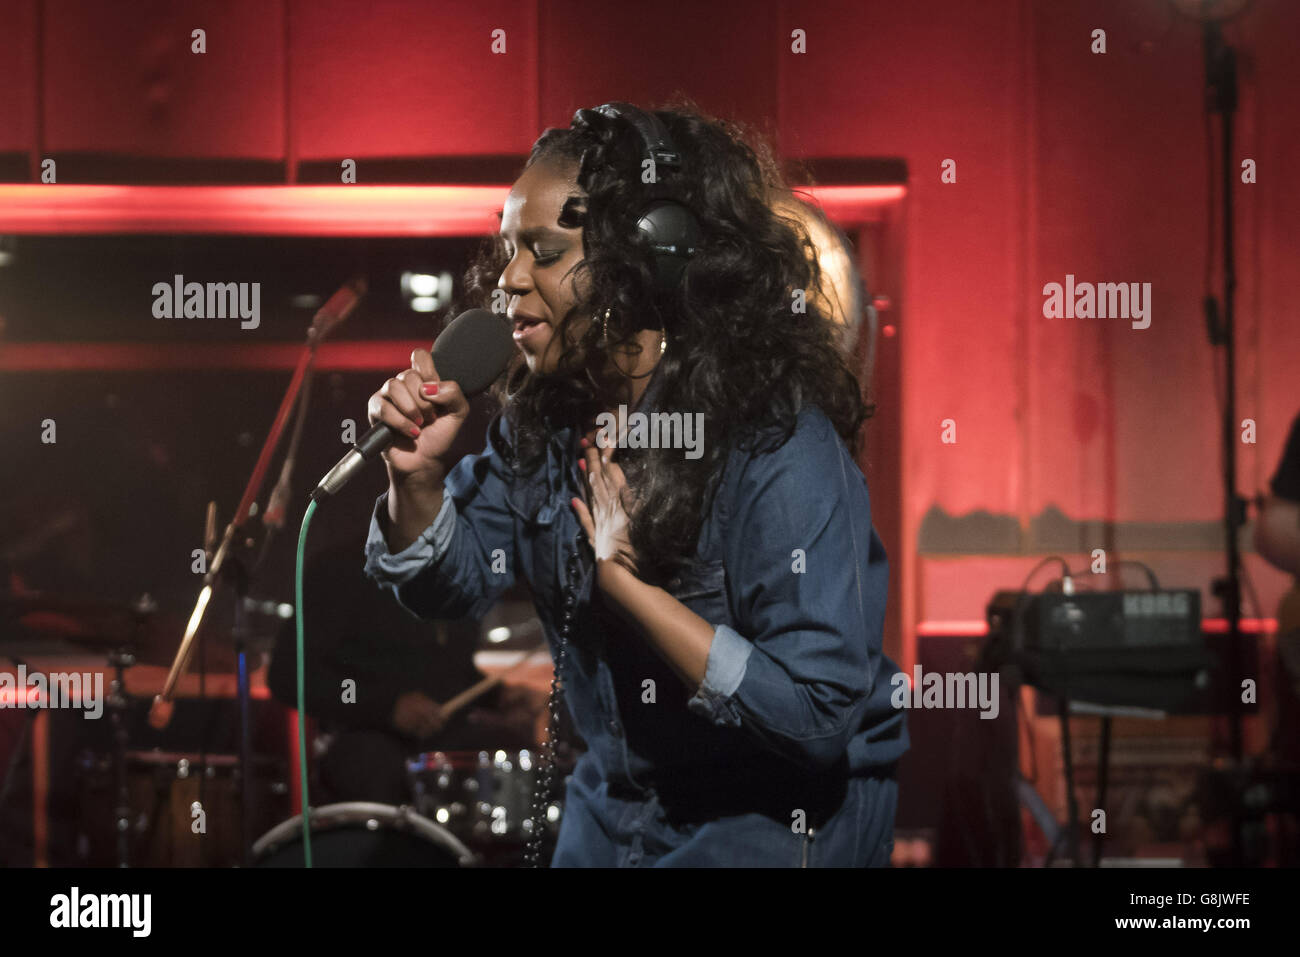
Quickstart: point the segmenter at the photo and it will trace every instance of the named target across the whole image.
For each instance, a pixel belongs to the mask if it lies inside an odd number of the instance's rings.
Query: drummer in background
[[[1272,565],[1293,576],[1292,588],[1279,610],[1276,641],[1279,681],[1270,748],[1278,758],[1293,764],[1300,764],[1300,614],[1300,529],[1300,414],[1292,422],[1283,453],[1269,484],[1269,494],[1258,499],[1260,509],[1254,532],[1254,540],[1258,553]]]
[[[304,574],[306,697],[307,713],[316,719],[328,742],[311,795],[313,806],[350,801],[369,801],[397,805],[412,801],[405,761],[416,754],[429,751],[520,749],[537,747],[536,722],[546,703],[546,693],[520,685],[500,684],[468,707],[448,717],[440,705],[485,677],[472,662],[479,628],[473,620],[427,622],[413,617],[365,577],[361,562],[363,535],[322,549],[308,561]],[[297,708],[295,624],[291,618],[281,631],[268,673],[268,684],[276,699]],[[354,682],[355,693],[345,695],[348,680]]]
[[[1259,497],[1260,515],[1255,527],[1255,545],[1260,555],[1276,567],[1300,580],[1300,413],[1292,422],[1281,460],[1278,464],[1269,485],[1270,495]]]

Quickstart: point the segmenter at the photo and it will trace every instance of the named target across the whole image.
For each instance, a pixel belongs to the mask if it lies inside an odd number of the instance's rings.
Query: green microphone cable
[[[308,503],[304,516],[298,540],[295,575],[297,688],[298,726],[298,739],[302,802],[302,831],[305,868],[312,868],[312,856],[310,826],[310,811],[306,739],[305,674],[304,631],[304,603],[303,578],[306,540],[309,526],[317,506],[314,496]]]

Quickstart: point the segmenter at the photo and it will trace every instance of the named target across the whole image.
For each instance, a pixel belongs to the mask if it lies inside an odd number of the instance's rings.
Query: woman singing
[[[786,188],[767,149],[750,145],[735,126],[686,110],[642,113],[622,103],[577,113],[572,126],[541,135],[504,206],[499,234],[468,273],[468,305],[495,306],[511,318],[519,354],[483,453],[452,462],[447,453],[468,409],[456,383],[442,380],[425,350],[369,399],[368,417],[409,435],[385,452],[391,487],[376,503],[367,548],[366,572],[419,617],[481,616],[520,575],[532,590],[573,721],[587,748],[569,779],[553,866],[868,866],[888,864],[896,805],[895,763],[908,746],[903,714],[889,704],[894,665],[881,652],[888,568],[853,452],[869,410],[837,344],[838,330],[812,294],[820,280],[802,225],[773,211]],[[694,250],[655,251],[639,224],[649,201],[668,192],[695,216]]]

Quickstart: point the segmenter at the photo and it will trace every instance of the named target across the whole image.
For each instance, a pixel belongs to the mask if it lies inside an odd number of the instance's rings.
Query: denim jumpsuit
[[[365,572],[414,615],[424,618],[482,617],[519,575],[529,583],[553,656],[557,653],[568,555],[579,547],[578,596],[561,679],[574,726],[588,746],[566,783],[563,819],[552,866],[884,866],[889,860],[897,801],[896,762],[909,745],[904,712],[890,706],[891,677],[898,669],[881,651],[889,565],[872,523],[866,481],[825,414],[812,405],[800,412],[793,436],[775,452],[732,451],[700,534],[693,566],[666,585],[670,594],[715,627],[702,685],[689,689],[632,627],[612,614],[593,591],[594,564],[569,501],[585,494],[575,430],[553,430],[543,465],[528,475],[515,474],[501,450],[510,439],[504,415],[493,420],[484,452],[465,458],[447,475],[442,510],[416,541],[396,555],[386,548],[387,492],[375,503],[366,548]],[[651,411],[659,389],[655,375],[634,411]]]

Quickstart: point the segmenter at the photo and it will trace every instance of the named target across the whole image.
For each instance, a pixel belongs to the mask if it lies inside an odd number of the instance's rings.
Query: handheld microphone
[[[487,389],[506,370],[514,350],[511,324],[503,317],[485,309],[472,309],[461,314],[446,327],[433,344],[432,357],[440,379],[456,382],[468,399]],[[320,482],[311,497],[317,501],[335,494],[357,473],[398,438],[401,433],[382,423],[377,423],[366,432]]]

